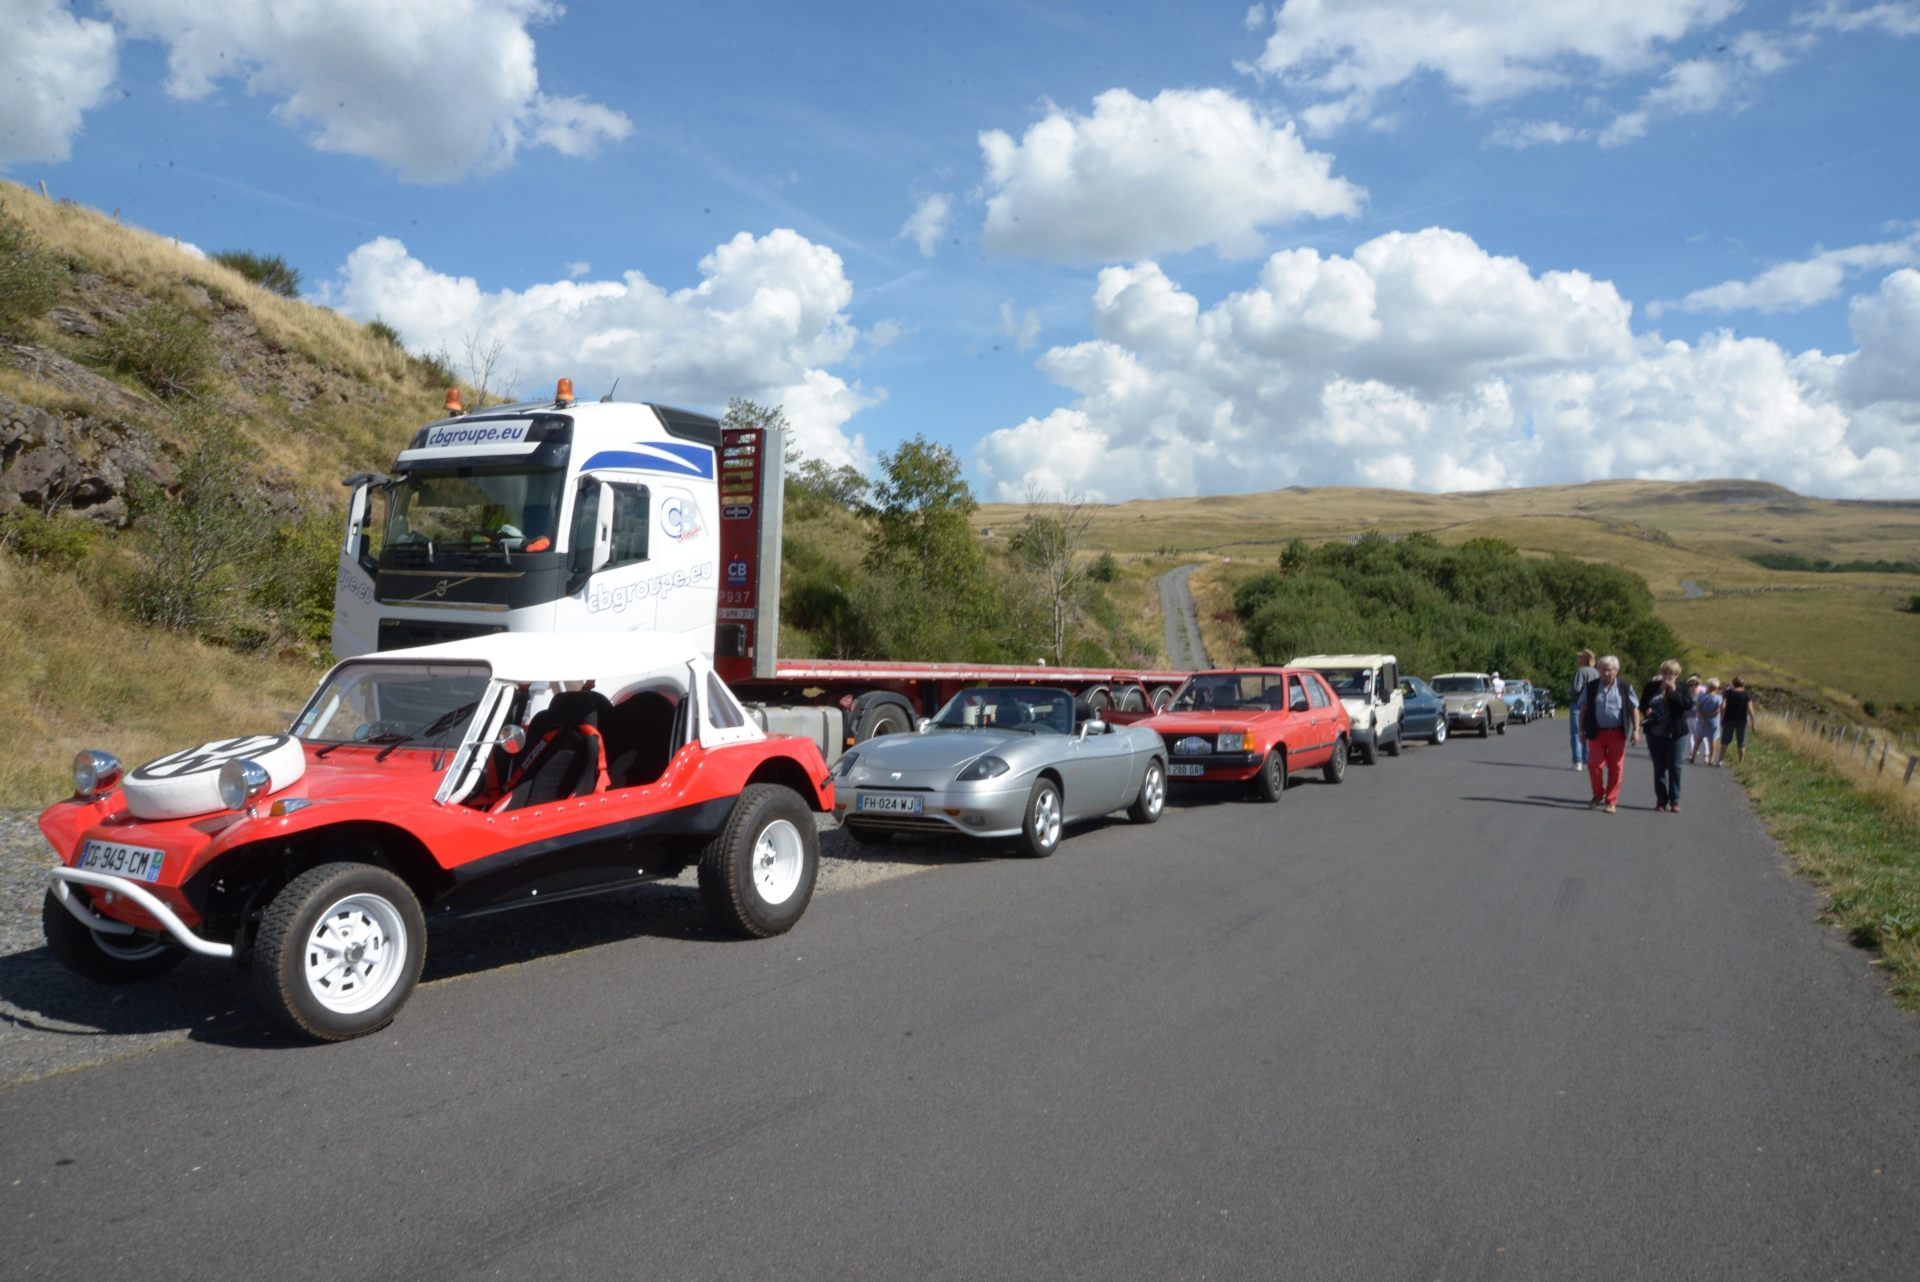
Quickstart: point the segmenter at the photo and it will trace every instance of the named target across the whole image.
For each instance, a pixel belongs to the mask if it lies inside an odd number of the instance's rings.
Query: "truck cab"
[[[469,414],[453,413],[418,430],[388,476],[363,474],[347,479],[353,490],[336,591],[331,647],[338,659],[507,631],[656,633],[684,637],[711,658],[722,582],[718,480],[722,437],[719,420],[687,411],[643,403],[576,403],[565,383],[554,400],[495,406]]]
[[[1382,750],[1391,756],[1399,756],[1404,737],[1404,697],[1399,687],[1399,674],[1396,657],[1388,654],[1321,654],[1294,658],[1290,666],[1310,668],[1320,672],[1334,690],[1351,718],[1353,747],[1364,764],[1373,764]]]

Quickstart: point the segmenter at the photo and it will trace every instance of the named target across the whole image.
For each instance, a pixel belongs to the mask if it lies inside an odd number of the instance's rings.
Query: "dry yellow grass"
[[[97,603],[92,593],[69,575],[33,570],[8,557],[0,557],[0,724],[0,806],[40,808],[71,792],[70,760],[83,747],[111,751],[130,767],[173,749],[236,734],[283,729],[310,692],[319,674],[306,662],[236,654],[174,634],[139,627]]]
[[[1916,767],[1913,783],[1906,783],[1906,772],[1913,755],[1899,737],[1877,727],[1844,726],[1837,736],[1829,736],[1787,714],[1761,715],[1753,730],[1801,756],[1819,761],[1862,791],[1880,800],[1908,822],[1920,826],[1920,767]]]

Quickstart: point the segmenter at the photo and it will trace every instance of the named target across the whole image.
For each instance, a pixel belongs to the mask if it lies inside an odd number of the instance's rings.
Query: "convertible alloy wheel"
[[[1138,795],[1127,811],[1130,821],[1137,824],[1150,824],[1156,822],[1163,812],[1166,794],[1166,777],[1164,765],[1157,759],[1148,762]]]
[[[1031,794],[1021,832],[1016,841],[1016,849],[1032,859],[1050,856],[1058,846],[1063,828],[1063,809],[1059,788],[1050,780],[1043,778],[1037,781]]]

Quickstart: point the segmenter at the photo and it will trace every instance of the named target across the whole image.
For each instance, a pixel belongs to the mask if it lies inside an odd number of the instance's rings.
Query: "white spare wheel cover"
[[[139,819],[158,820],[183,818],[225,810],[218,791],[219,771],[230,760],[253,759],[267,771],[270,779],[269,795],[297,782],[304,775],[305,755],[299,739],[283,734],[259,734],[213,742],[163,756],[130,772],[121,783],[129,811]]]

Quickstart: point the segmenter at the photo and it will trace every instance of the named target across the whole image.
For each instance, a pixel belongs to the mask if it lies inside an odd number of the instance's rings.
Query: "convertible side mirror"
[[[1094,735],[1102,735],[1108,733],[1109,727],[1108,723],[1099,719],[1094,719],[1082,723],[1081,730],[1082,737]]]

